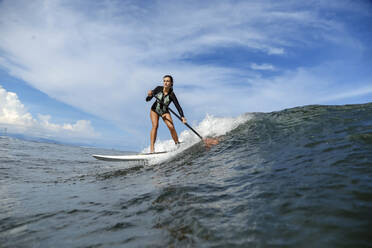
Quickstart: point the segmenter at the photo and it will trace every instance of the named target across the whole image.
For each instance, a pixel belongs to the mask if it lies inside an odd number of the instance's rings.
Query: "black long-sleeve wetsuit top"
[[[151,100],[153,96],[157,96],[161,101],[160,103],[157,99],[152,106],[151,109],[161,116],[165,113],[169,113],[168,109],[169,103],[173,102],[179,113],[181,117],[184,117],[183,111],[180,105],[172,88],[170,90],[167,95],[164,96],[163,90],[164,86],[157,86],[153,91],[152,90],[153,94],[152,96],[147,96],[146,99],[147,102]]]

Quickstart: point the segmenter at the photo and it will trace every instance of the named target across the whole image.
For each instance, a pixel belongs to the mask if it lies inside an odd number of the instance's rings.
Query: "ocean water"
[[[24,141],[7,137],[0,137],[0,247],[198,247],[372,247],[372,103],[360,105],[332,106],[306,106],[269,113],[250,113],[234,118],[217,118],[209,116],[196,127],[204,136],[220,136],[221,142],[208,150],[187,130],[180,135],[185,144],[176,155],[161,161],[151,161],[147,164],[99,161],[92,158],[91,154],[121,154],[115,151]],[[157,150],[166,149],[171,145],[171,141],[158,141]]]

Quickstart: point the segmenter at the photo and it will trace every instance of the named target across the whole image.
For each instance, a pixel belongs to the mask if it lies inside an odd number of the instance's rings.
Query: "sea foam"
[[[249,114],[244,114],[237,117],[215,117],[212,115],[207,114],[205,118],[198,124],[194,128],[203,138],[210,137],[219,137],[227,133],[253,117]],[[160,163],[165,161],[171,158],[192,146],[199,142],[200,138],[194,133],[188,129],[179,134],[179,141],[181,142],[181,146],[178,149],[175,145],[173,139],[163,140],[157,140],[155,144],[155,152],[161,152],[166,151],[170,153],[162,155],[157,158],[151,159],[149,162],[150,165]],[[150,152],[150,147],[147,147],[141,151],[145,153]]]

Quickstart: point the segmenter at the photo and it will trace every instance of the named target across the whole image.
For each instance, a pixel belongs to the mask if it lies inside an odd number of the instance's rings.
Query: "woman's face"
[[[168,77],[164,77],[163,80],[164,87],[169,88],[172,86],[172,82],[170,78]]]

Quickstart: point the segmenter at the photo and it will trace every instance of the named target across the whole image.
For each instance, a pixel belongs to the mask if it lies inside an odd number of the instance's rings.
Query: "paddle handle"
[[[203,140],[202,136],[196,131],[187,123],[183,123],[182,118],[169,107],[167,105],[168,110],[173,114],[184,124],[192,131],[202,140]],[[160,104],[164,104],[163,105],[165,104],[161,102],[161,101],[157,96],[153,95],[157,100],[158,102],[159,100]]]

